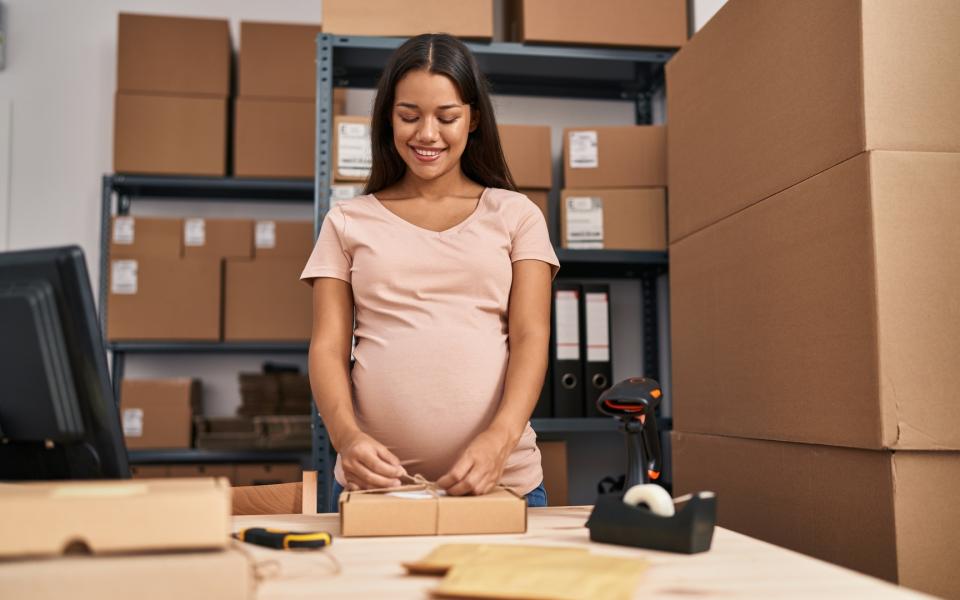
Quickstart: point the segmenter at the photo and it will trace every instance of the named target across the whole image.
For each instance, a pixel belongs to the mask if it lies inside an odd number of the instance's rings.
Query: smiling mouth
[[[421,148],[410,146],[417,159],[423,162],[432,162],[438,158],[446,148],[439,148],[435,149]]]

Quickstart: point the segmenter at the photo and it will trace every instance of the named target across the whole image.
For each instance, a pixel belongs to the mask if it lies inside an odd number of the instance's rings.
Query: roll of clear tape
[[[650,511],[656,515],[664,517],[672,517],[675,513],[674,501],[665,489],[656,484],[641,484],[633,486],[627,490],[623,497],[623,502],[628,505],[635,506],[642,504],[646,504]]]

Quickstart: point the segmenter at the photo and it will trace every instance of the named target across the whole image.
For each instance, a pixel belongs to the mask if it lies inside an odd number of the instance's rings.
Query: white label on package
[[[276,247],[276,226],[274,221],[257,221],[255,225],[255,247],[259,249],[271,249]]]
[[[555,294],[556,328],[555,332],[556,356],[557,360],[580,360],[580,343],[579,338],[580,334],[579,321],[579,293],[571,290],[558,290]]]
[[[372,152],[369,125],[361,123],[340,123],[338,131],[337,166],[337,172],[340,176],[355,177],[368,177],[372,164]]]
[[[144,413],[143,409],[137,408],[130,408],[122,410],[122,423],[123,433],[125,437],[142,437],[143,433],[143,419]]]
[[[135,221],[134,217],[126,216],[117,216],[114,222],[113,239],[114,244],[129,245],[134,244],[135,234]]]
[[[610,361],[609,338],[609,301],[607,293],[590,292],[585,294],[586,360],[590,362],[606,362]]]
[[[569,164],[570,168],[598,168],[598,138],[597,131],[575,131],[569,133]]]
[[[138,291],[138,264],[137,260],[113,260],[111,267],[111,293],[121,295],[135,295]]]
[[[604,236],[603,227],[603,203],[601,198],[595,197],[571,197],[566,198],[566,240],[568,248],[581,249],[602,249]]]
[[[184,243],[186,246],[199,247],[205,245],[205,219],[201,218],[189,218],[184,221]]]
[[[330,209],[340,202],[341,202],[350,200],[362,194],[363,186],[347,184],[337,184],[331,186],[330,203]]]
[[[431,499],[436,497],[426,490],[421,490],[417,491],[399,491],[386,493],[385,495],[390,496],[407,499],[413,499],[417,500],[424,499]],[[443,490],[437,490],[437,496],[445,496],[446,492]]]

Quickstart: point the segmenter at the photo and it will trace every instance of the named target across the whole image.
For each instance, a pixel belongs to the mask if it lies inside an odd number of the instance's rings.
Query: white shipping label
[[[569,164],[570,168],[598,168],[599,164],[598,155],[598,135],[596,130],[590,131],[575,131],[569,133]]]
[[[587,362],[606,362],[610,361],[609,334],[609,301],[607,293],[599,293],[591,292],[585,294],[586,358]]]
[[[189,218],[184,221],[184,244],[187,246],[199,247],[205,245],[205,219],[201,218]]]
[[[369,125],[361,123],[340,123],[338,127],[337,172],[340,176],[359,177],[368,177],[372,164],[372,152]]]
[[[257,221],[255,225],[255,247],[259,249],[271,249],[276,247],[276,225],[274,221]]]
[[[602,249],[604,236],[603,223],[603,203],[600,197],[571,197],[566,198],[566,237],[567,247],[578,249]]]
[[[129,245],[134,244],[135,234],[135,221],[134,217],[128,216],[117,216],[114,222],[113,239],[114,244]]]
[[[121,295],[135,295],[138,291],[138,264],[137,260],[113,260],[111,266],[111,293]]]
[[[556,290],[555,295],[555,303],[556,319],[555,330],[556,356],[557,360],[580,360],[580,353],[579,302],[579,293],[571,290]]]
[[[142,437],[143,433],[143,421],[144,413],[143,409],[137,408],[129,408],[122,411],[122,426],[124,437]]]
[[[331,185],[330,204],[330,209],[340,202],[350,200],[362,194],[363,186],[346,184]]]

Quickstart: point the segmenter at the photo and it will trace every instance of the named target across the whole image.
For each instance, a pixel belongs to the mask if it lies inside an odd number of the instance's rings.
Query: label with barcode
[[[111,264],[111,293],[121,295],[135,295],[138,291],[138,260],[126,259],[124,260],[114,260]]]
[[[556,323],[555,329],[556,359],[561,360],[580,360],[580,343],[579,338],[580,334],[579,321],[579,293],[572,290],[557,290],[555,294],[554,303]]]
[[[122,423],[123,435],[126,437],[142,437],[143,433],[143,423],[144,411],[140,408],[127,408],[122,411]]]
[[[570,168],[598,168],[598,133],[594,130],[588,131],[577,131],[569,132],[569,164]]]
[[[189,218],[184,220],[184,243],[186,246],[197,247],[205,245],[205,219],[201,218]]]
[[[257,221],[255,225],[255,247],[259,249],[271,249],[276,247],[276,225],[274,221]]]
[[[585,305],[586,355],[587,362],[610,362],[609,335],[609,302],[607,293],[599,292],[589,292],[584,295]]]
[[[372,164],[372,152],[369,125],[362,123],[340,123],[338,127],[337,166],[337,172],[340,176],[353,177],[368,177]]]
[[[134,217],[128,216],[119,216],[115,218],[113,232],[113,243],[123,245],[133,245],[135,237],[135,221]]]
[[[330,206],[331,208],[340,202],[350,200],[362,194],[363,186],[360,185],[344,184],[331,185]]]
[[[567,247],[575,249],[602,249],[604,236],[603,221],[603,205],[602,198],[596,197],[576,197],[572,196],[566,198],[566,239]]]

